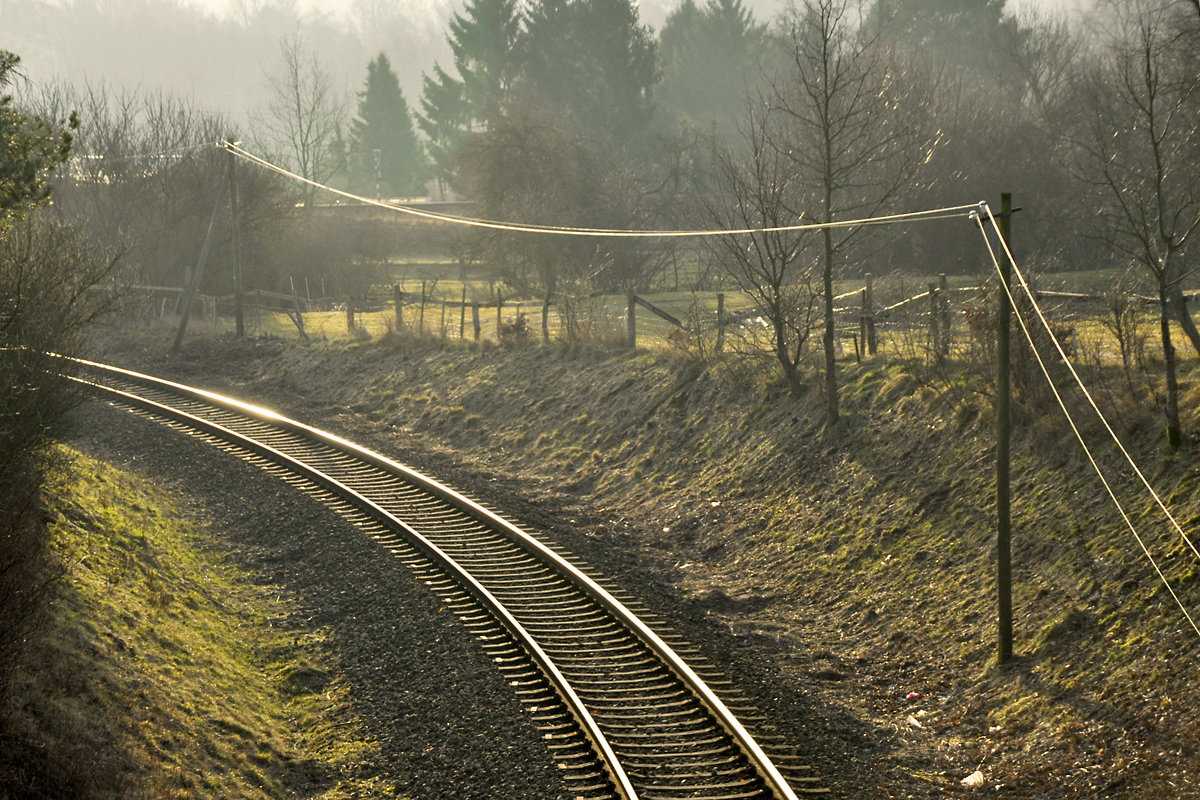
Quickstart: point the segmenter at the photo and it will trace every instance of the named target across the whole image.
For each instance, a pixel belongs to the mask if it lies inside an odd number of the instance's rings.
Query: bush
[[[0,701],[9,693],[13,671],[32,629],[36,626],[53,574],[41,504],[41,488],[53,457],[52,445],[78,395],[61,372],[64,363],[52,354],[77,353],[84,328],[117,303],[118,293],[112,289],[120,253],[95,248],[77,226],[61,221],[50,208],[37,209],[50,198],[49,174],[69,156],[73,123],[57,123],[21,113],[8,95],[0,97],[0,235],[0,523]],[[0,50],[0,88],[8,84],[19,62],[16,56]]]

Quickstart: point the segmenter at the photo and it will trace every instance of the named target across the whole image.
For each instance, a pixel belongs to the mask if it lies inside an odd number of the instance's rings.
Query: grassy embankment
[[[686,597],[750,599],[711,609],[737,631],[776,641],[795,681],[852,708],[909,744],[937,754],[913,779],[957,792],[959,780],[981,766],[989,785],[1030,797],[1179,797],[1199,765],[1200,695],[1193,679],[1200,642],[1148,564],[1048,399],[1027,395],[1018,406],[1014,468],[1016,660],[1001,670],[995,660],[992,450],[990,400],[981,395],[939,396],[902,366],[878,361],[844,367],[843,421],[835,431],[822,427],[816,379],[809,399],[788,398],[758,371],[734,360],[704,363],[670,353],[573,353],[557,348],[425,348],[393,338],[290,349],[260,364],[268,387],[335,409],[344,407],[441,442],[493,473],[539,480],[575,496],[660,557]],[[1134,404],[1117,424],[1188,532],[1200,521],[1200,479],[1193,446],[1174,456],[1166,453],[1155,411]],[[1132,480],[1112,478],[1136,525],[1189,609],[1200,609],[1197,561]],[[1196,430],[1200,393],[1192,364],[1184,379],[1187,430]],[[1091,423],[1086,430],[1106,466],[1120,463]]]
[[[289,614],[287,599],[256,583],[225,560],[197,526],[186,520],[173,500],[144,480],[74,453],[48,494],[54,548],[64,569],[48,617],[16,686],[0,770],[0,797],[145,798],[265,798],[297,796],[325,799],[392,796],[391,786],[358,774],[356,766],[372,745],[364,740],[319,632],[287,631],[272,626]]]

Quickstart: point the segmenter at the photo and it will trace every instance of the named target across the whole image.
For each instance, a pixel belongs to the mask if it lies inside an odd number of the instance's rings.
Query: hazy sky
[[[323,12],[335,17],[348,17],[357,0],[295,0],[300,11],[314,11]],[[642,21],[658,28],[668,11],[678,4],[679,0],[637,0],[641,13]],[[787,0],[743,0],[759,20],[771,20],[785,7]],[[459,10],[466,0],[394,0],[395,4],[410,9],[424,6],[431,13],[449,8]],[[1009,7],[1014,10],[1030,5],[1053,9],[1075,9],[1088,0],[1008,0]],[[187,0],[194,5],[208,9],[218,14],[228,14],[240,4],[254,5],[256,0]],[[380,0],[366,0],[371,3]]]

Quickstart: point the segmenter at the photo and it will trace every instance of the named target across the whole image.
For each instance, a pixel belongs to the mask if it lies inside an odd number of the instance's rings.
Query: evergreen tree
[[[637,10],[629,0],[535,0],[528,11],[521,52],[527,86],[547,103],[566,112],[578,134],[596,138],[607,146],[625,149],[631,142],[636,145],[648,130],[653,111],[652,92],[657,79],[656,48],[649,31],[639,23]]]
[[[681,121],[706,133],[714,126],[726,137],[734,133],[736,121],[744,116],[747,91],[759,78],[767,39],[765,26],[756,22],[741,0],[710,0],[702,10],[693,0],[684,0],[667,19],[660,36],[660,48],[663,73],[659,96],[662,105]]]
[[[396,74],[386,56],[382,53],[368,65],[368,74],[364,90],[359,93],[358,117],[352,122],[354,172],[353,177],[359,190],[368,193],[375,192],[377,179],[380,193],[405,194],[421,190],[423,181],[428,177],[428,167]]]
[[[874,0],[863,19],[862,31],[869,36],[878,36],[955,69],[961,69],[978,80],[1002,72],[1008,60],[1001,43],[1005,38],[1003,29],[1016,23],[1005,12],[1006,0]]]
[[[69,157],[73,137],[72,131],[79,123],[73,114],[67,129],[44,119],[25,115],[15,107],[12,96],[0,94],[0,237],[4,234],[12,217],[21,215],[34,206],[48,201],[51,190],[48,175]],[[0,49],[0,89],[6,88],[15,80],[20,59],[14,54]]]
[[[458,152],[466,133],[491,126],[504,107],[505,99],[516,71],[515,47],[520,28],[520,18],[515,0],[470,0],[465,8],[451,19],[447,40],[453,54],[455,75],[435,64],[433,76],[425,75],[418,122],[429,141],[429,148],[441,179],[452,176]]]

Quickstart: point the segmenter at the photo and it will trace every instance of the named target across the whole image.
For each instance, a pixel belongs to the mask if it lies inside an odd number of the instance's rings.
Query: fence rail
[[[638,294],[628,294],[624,308],[614,305],[611,298],[562,296],[544,300],[505,300],[493,286],[484,299],[469,299],[466,285],[458,298],[436,297],[422,284],[420,291],[405,291],[394,285],[390,296],[377,293],[312,299],[302,294],[255,290],[244,293],[244,304],[259,321],[260,329],[280,334],[265,318],[280,315],[287,318],[303,338],[311,332],[324,337],[366,330],[377,334],[388,330],[477,341],[531,335],[529,324],[521,317],[537,311],[558,309],[557,320],[547,319],[551,336],[565,331],[564,307],[576,307],[591,300],[599,303],[598,314],[616,337],[623,327],[625,343],[634,348],[641,341],[665,341],[677,345],[715,334],[714,348],[721,350],[728,331],[740,328],[759,328],[752,321],[770,316],[762,308],[740,304],[749,298],[738,292],[735,309],[727,310],[725,292],[691,296],[686,310],[681,311],[679,301],[651,299]],[[853,343],[855,355],[875,355],[878,348],[877,326],[928,326],[930,341],[940,354],[947,351],[953,330],[965,320],[951,311],[952,297],[985,291],[985,286],[948,286],[944,274],[922,290],[876,308],[876,289],[872,275],[866,275],[862,286],[837,294],[835,302],[858,297],[860,302],[835,307],[838,342]],[[131,288],[149,294],[151,313],[163,318],[179,313],[183,290],[179,287],[140,285]],[[199,318],[216,328],[235,303],[234,295],[195,295],[191,298]],[[1104,301],[1107,294],[1045,290],[1036,294],[1068,303]],[[1187,291],[1184,298],[1195,303],[1200,293]],[[1158,299],[1134,294],[1143,303],[1155,303]],[[647,321],[639,322],[638,309],[651,314]]]

